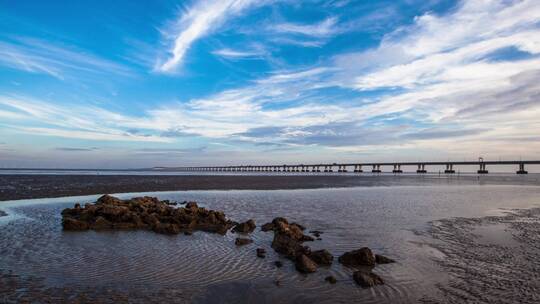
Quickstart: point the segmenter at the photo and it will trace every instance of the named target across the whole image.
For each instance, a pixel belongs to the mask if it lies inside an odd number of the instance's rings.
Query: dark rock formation
[[[253,240],[244,238],[236,238],[235,241],[235,245],[240,246],[249,244],[253,242]]]
[[[266,250],[263,248],[258,248],[256,249],[257,257],[261,258],[265,258],[266,256]]]
[[[243,233],[249,233],[253,232],[256,227],[256,226],[255,222],[251,219],[247,221],[246,222],[237,224],[233,229],[233,231]]]
[[[90,229],[94,230],[113,229],[144,229],[165,234],[177,234],[181,232],[189,234],[194,230],[198,230],[223,234],[232,227],[232,222],[226,219],[225,215],[220,211],[208,210],[199,206],[194,202],[187,202],[184,208],[174,208],[154,197],[139,197],[126,200],[122,200],[105,194],[93,204],[85,204],[84,208],[77,204],[72,208],[62,210],[62,223],[64,230],[85,230]]]
[[[280,261],[275,261],[274,263],[277,268],[281,268],[283,265],[284,264]]]
[[[375,254],[375,259],[377,264],[384,264],[395,263],[395,260],[392,259],[384,256],[383,255]]]
[[[317,269],[317,264],[306,255],[304,254],[300,254],[296,259],[295,266],[298,271],[304,273],[311,273],[316,271]]]
[[[307,253],[308,248],[302,246],[302,243],[308,239],[303,233],[301,229],[296,225],[292,225],[288,224],[287,220],[283,218],[277,218],[272,221],[274,227],[274,238],[272,244],[272,248],[277,252],[285,255],[291,259],[295,259],[298,255]]]
[[[0,217],[5,216],[7,216],[7,213],[1,210],[0,211]]]
[[[265,232],[270,231],[274,229],[274,227],[273,223],[266,223],[261,226],[261,231]]]
[[[376,274],[372,272],[361,271],[358,271],[354,272],[353,277],[354,281],[361,286],[366,288],[368,287],[372,287],[376,285],[380,285],[384,284],[384,281]]]
[[[327,276],[326,278],[325,276],[325,281],[329,282],[331,284],[336,284],[337,281],[335,277],[333,276]]]
[[[338,259],[341,264],[348,266],[375,266],[375,256],[371,250],[367,247],[364,247],[357,250],[350,251],[345,253]]]
[[[324,265],[328,266],[332,264],[333,259],[333,255],[327,250],[325,249],[321,249],[323,250],[312,251],[309,256],[309,258],[319,265]]]

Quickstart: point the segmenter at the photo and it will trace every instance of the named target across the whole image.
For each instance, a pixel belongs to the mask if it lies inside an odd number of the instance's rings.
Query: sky
[[[540,159],[540,0],[382,0],[378,1],[344,0],[223,0],[87,1],[83,0],[27,1],[0,0],[0,168],[135,168],[159,166],[222,165],[332,162],[476,160],[480,156],[487,160],[512,159]]]

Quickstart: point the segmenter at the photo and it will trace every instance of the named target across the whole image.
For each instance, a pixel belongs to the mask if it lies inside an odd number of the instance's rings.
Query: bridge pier
[[[527,173],[529,172],[525,171],[524,164],[522,163],[519,164],[519,170],[515,173],[520,174],[529,174]]]
[[[427,170],[425,170],[425,164],[418,164],[418,166],[417,173],[422,174],[427,173]]]
[[[479,174],[488,174],[488,170],[486,168],[486,163],[485,165],[482,161],[480,164],[480,167],[478,171],[476,172]]]
[[[373,165],[372,173],[381,173],[380,165],[376,164],[378,165]]]
[[[445,173],[448,174],[454,174],[455,172],[455,170],[453,168],[453,164],[446,164],[446,166]]]
[[[362,167],[362,165],[355,165],[354,170],[355,173],[361,173],[363,172]]]
[[[392,172],[395,173],[403,173],[403,171],[401,169],[401,165],[399,164],[394,164],[394,168]]]

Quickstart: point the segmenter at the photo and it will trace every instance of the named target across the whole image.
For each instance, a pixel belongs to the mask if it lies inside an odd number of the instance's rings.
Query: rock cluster
[[[370,266],[369,270],[363,269],[354,272],[353,277],[356,283],[364,287],[372,287],[372,286],[384,284],[384,281],[376,274],[371,271],[376,264],[386,264],[396,262],[393,260],[382,255],[374,254],[369,247],[364,247],[357,250],[350,251],[345,253],[338,258],[338,261],[342,264],[349,267],[366,266]]]
[[[305,273],[315,272],[320,265],[331,265],[333,257],[327,250],[312,251],[308,246],[303,245],[304,242],[309,241],[314,241],[313,237],[304,234],[305,227],[297,223],[289,223],[288,220],[282,217],[277,217],[270,223],[264,224],[261,228],[262,231],[274,231],[274,237],[272,243],[272,247],[275,251],[284,255],[289,259],[295,262],[295,266],[298,271]]]
[[[139,197],[126,200],[122,200],[105,194],[93,204],[85,204],[83,208],[79,203],[73,207],[62,210],[62,224],[64,230],[84,230],[123,229],[144,229],[165,234],[178,234],[182,232],[188,236],[197,230],[225,234],[231,227],[233,232],[242,233],[252,233],[257,226],[252,219],[242,223],[238,223],[228,220],[222,211],[209,210],[198,206],[196,202],[185,202],[181,203],[184,207],[174,207],[178,204],[167,200],[161,201],[154,197]],[[303,242],[314,241],[313,237],[304,234],[305,227],[297,223],[290,223],[286,218],[278,217],[260,227],[262,231],[274,231],[274,236],[271,246],[274,250],[294,262],[296,269],[303,273],[309,273],[316,272],[319,266],[331,266],[334,256],[326,249],[313,251]],[[353,275],[354,281],[362,287],[369,287],[385,283],[382,279],[372,271],[376,264],[394,263],[392,259],[373,253],[367,246],[343,254],[338,259],[341,264],[350,267],[359,268]],[[252,239],[244,237],[239,237],[234,240],[237,247],[253,243]],[[258,258],[266,258],[266,250],[263,248],[256,248]],[[337,280],[331,275],[324,279],[333,285]],[[319,238],[321,231],[313,230],[309,232]],[[282,262],[275,261],[275,266],[279,268],[283,266]],[[6,215],[0,210],[0,216]]]
[[[256,227],[256,226],[255,222],[251,219],[243,223],[239,223],[234,226],[233,230],[234,232],[245,233],[249,233],[253,232]]]
[[[105,194],[93,204],[86,204],[82,208],[80,204],[75,204],[74,208],[67,208],[62,211],[62,224],[64,230],[79,230],[128,229],[144,229],[165,234],[177,234],[181,232],[188,234],[197,230],[224,234],[233,226],[233,222],[227,220],[223,212],[211,210],[200,207],[194,202],[187,202],[184,208],[176,208],[169,206],[169,201],[161,201],[154,197],[139,197],[126,200],[122,200]]]

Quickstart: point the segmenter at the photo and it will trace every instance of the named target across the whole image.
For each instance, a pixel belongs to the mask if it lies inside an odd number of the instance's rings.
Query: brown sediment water
[[[233,243],[238,234],[228,233],[224,236],[200,232],[190,235],[163,235],[145,231],[104,231],[66,232],[61,229],[61,210],[74,204],[94,201],[97,196],[13,201],[2,202],[0,208],[9,214],[0,219],[0,285],[14,288],[0,290],[0,299],[15,303],[20,299],[49,299],[72,300],[82,296],[87,300],[105,303],[155,303],[159,302],[196,303],[415,303],[421,300],[435,299],[444,302],[449,293],[443,288],[453,281],[452,271],[439,261],[452,257],[450,252],[433,245],[431,221],[456,217],[481,217],[500,208],[527,208],[537,206],[540,188],[533,186],[514,186],[442,185],[414,186],[399,186],[298,190],[199,191],[144,193],[161,199],[197,201],[201,206],[222,211],[232,220],[241,221],[253,218],[259,227],[250,236],[255,242],[239,247]],[[306,226],[308,230],[323,230],[322,239],[309,244],[312,249],[328,249],[334,256],[366,246],[397,261],[397,263],[377,266],[375,272],[385,280],[385,285],[364,289],[355,284],[352,278],[353,270],[335,262],[331,267],[320,267],[316,273],[305,275],[298,273],[291,262],[275,253],[270,246],[274,233],[260,231],[260,225],[282,215]],[[491,243],[490,236],[481,230],[471,229],[475,241]],[[266,259],[256,258],[255,248],[266,248]],[[329,284],[324,280],[329,274],[337,278],[337,284]],[[277,269],[273,263],[280,259],[285,266]],[[119,197],[128,198],[136,194],[124,194]],[[445,231],[443,221],[438,224]]]

